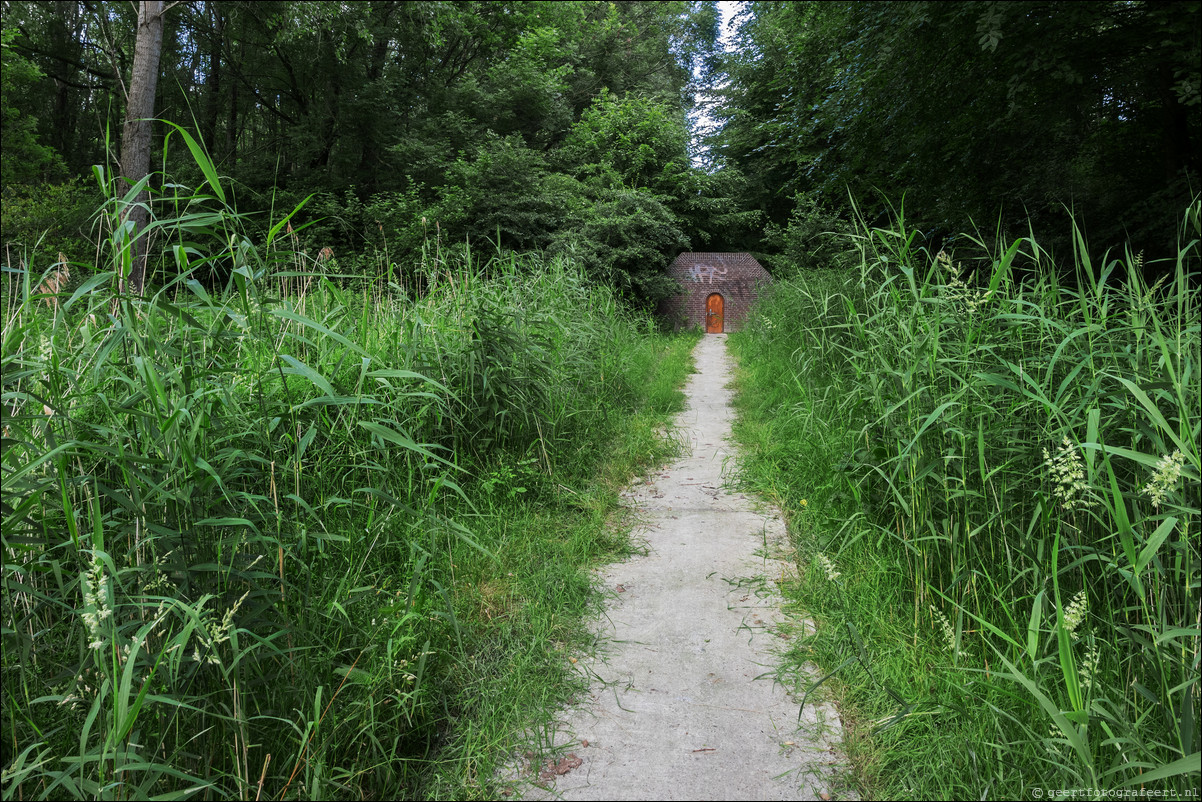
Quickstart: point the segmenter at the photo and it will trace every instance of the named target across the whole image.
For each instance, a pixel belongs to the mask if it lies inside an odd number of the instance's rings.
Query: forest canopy
[[[1071,211],[1098,248],[1130,246],[1152,258],[1176,253],[1176,222],[1199,188],[1202,32],[1198,2],[848,2],[794,3],[744,2],[735,47],[723,57],[726,83],[713,113],[721,125],[712,146],[716,162],[738,170],[748,181],[745,208],[763,212],[771,226],[747,243],[750,247],[783,248],[792,261],[811,265],[817,256],[814,234],[849,214],[852,197],[880,221],[888,203],[904,208],[906,219],[938,238],[979,228],[992,237],[999,227],[1019,237],[1034,229],[1064,242]]]
[[[1128,244],[1151,262],[1174,251],[1179,213],[1199,189],[1201,23],[1198,2],[907,2],[737,3],[731,41],[720,44],[721,12],[715,2],[204,2],[164,3],[155,117],[192,132],[234,188],[240,212],[289,209],[312,196],[295,221],[313,252],[328,246],[348,270],[416,260],[425,244],[578,253],[595,280],[616,285],[630,300],[651,303],[670,290],[661,271],[678,250],[752,250],[777,270],[829,265],[837,250],[827,232],[844,230],[857,208],[873,223],[902,212],[934,245],[963,231],[1001,239],[1035,229],[1059,249],[1067,248],[1071,213],[1099,250]],[[99,203],[91,166],[117,163],[137,33],[135,3],[54,1],[3,3],[4,243],[87,262],[89,217]],[[152,186],[201,183],[199,172],[183,147],[164,150],[165,125],[156,127]]]
[[[155,116],[192,131],[237,190],[240,211],[287,208],[314,195],[298,221],[313,221],[307,239],[345,258],[386,248],[395,262],[412,258],[427,238],[507,249],[578,248],[602,278],[628,288],[651,287],[674,249],[711,240],[714,212],[731,212],[720,181],[691,165],[688,115],[715,54],[719,17],[714,3],[504,2],[201,2],[166,4]],[[81,186],[49,208],[37,187],[81,181],[95,164],[113,163],[122,122],[136,35],[135,7],[128,3],[5,2],[4,11],[5,240],[34,244],[36,227],[54,219],[63,233],[80,226]],[[153,163],[163,167],[159,180],[196,184],[200,177],[183,146],[164,153],[161,125]],[[645,236],[657,251],[651,262],[627,241]],[[72,242],[46,243],[47,254],[70,248]],[[75,259],[88,250],[77,242]]]

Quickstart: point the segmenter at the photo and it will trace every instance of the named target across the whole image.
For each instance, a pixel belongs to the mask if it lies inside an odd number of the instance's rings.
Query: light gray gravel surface
[[[723,486],[732,468],[730,364],[724,335],[707,335],[695,350],[697,371],[687,384],[688,408],[676,421],[689,453],[640,482],[626,495],[639,516],[634,539],[645,544],[646,554],[601,569],[599,579],[611,599],[596,626],[600,641],[596,655],[579,657],[578,666],[592,678],[588,695],[564,713],[550,749],[526,763],[524,778],[536,781],[525,790],[525,799],[674,800],[734,799],[775,800],[848,798],[830,788],[834,768],[843,762],[838,752],[840,724],[833,708],[808,704],[799,723],[798,704],[775,679],[776,653],[785,644],[775,626],[783,620],[775,582],[793,569],[775,558],[785,540],[784,527],[775,511]]]

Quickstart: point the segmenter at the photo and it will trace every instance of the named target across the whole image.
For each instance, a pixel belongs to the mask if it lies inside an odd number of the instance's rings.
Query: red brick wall
[[[707,299],[713,293],[722,294],[724,301],[724,331],[736,331],[744,321],[762,286],[771,282],[771,276],[753,257],[745,253],[681,253],[669,268],[668,274],[680,281],[685,290],[683,294],[666,300],[661,304],[659,312],[668,322],[676,327],[699,326],[705,328]]]

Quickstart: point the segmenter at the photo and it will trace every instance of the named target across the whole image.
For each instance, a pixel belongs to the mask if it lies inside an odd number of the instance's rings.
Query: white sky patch
[[[731,49],[734,32],[733,24],[735,16],[743,4],[740,0],[719,0],[718,5],[720,15],[720,43],[726,51]]]

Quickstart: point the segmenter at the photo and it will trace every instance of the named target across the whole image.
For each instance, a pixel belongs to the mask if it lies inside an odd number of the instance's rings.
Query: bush
[[[100,192],[93,186],[77,178],[59,184],[9,185],[4,186],[0,208],[0,241],[3,245],[6,261],[14,267],[28,263],[35,271],[47,268],[59,261],[58,253],[63,253],[73,265],[92,264],[95,254],[94,239],[91,234],[93,216],[102,199]]]

